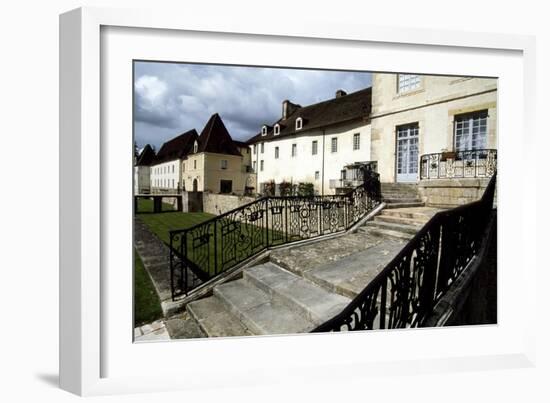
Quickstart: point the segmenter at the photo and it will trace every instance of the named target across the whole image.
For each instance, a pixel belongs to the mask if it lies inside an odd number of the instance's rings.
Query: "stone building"
[[[380,73],[374,73],[372,89],[371,138],[371,158],[377,161],[382,183],[417,183],[421,195],[428,204],[445,207],[465,203],[479,198],[496,166],[497,130],[497,79],[480,78]]]
[[[155,153],[152,147],[148,143],[141,151],[136,159],[134,169],[134,193],[139,194],[150,193],[151,189],[150,166],[153,162],[155,158]]]
[[[157,154],[152,160],[150,170],[150,185],[152,193],[178,193],[184,191],[204,191],[218,193],[243,195],[247,192],[246,187],[250,176],[254,176],[251,171],[250,150],[246,144],[233,141],[222,120],[218,114],[213,114],[199,136],[194,129],[186,132],[164,143]]]
[[[192,129],[164,143],[159,150],[151,166],[150,172],[151,188],[153,193],[175,193],[185,189],[185,184],[181,177],[181,168],[184,160],[188,154],[192,152],[194,143],[198,138],[196,130]]]
[[[248,141],[252,151],[251,161],[253,170],[256,174],[256,188],[261,192],[266,183],[273,181],[277,184],[288,182],[295,184],[302,182],[312,183],[317,194],[335,194],[338,188],[353,186],[355,177],[347,177],[346,166],[353,163],[370,161],[370,131],[371,87],[347,95],[342,89],[336,92],[335,98],[303,107],[286,100],[282,104],[282,117],[272,124],[263,126],[260,132]]]

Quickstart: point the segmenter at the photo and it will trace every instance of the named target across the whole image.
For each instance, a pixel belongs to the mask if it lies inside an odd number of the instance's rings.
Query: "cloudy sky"
[[[207,65],[172,63],[136,62],[134,66],[135,111],[134,115],[135,139],[139,147],[149,143],[159,148],[162,143],[177,135],[194,128],[200,133],[208,119],[214,113],[219,113],[234,140],[245,140],[258,133],[262,124],[266,123],[271,124],[280,117],[282,100],[288,99],[303,106],[332,98],[337,88],[351,92],[371,86],[371,73],[287,69]]]

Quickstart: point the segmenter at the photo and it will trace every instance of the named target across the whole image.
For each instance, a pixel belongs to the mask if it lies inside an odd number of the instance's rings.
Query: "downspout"
[[[323,129],[323,133],[322,150],[322,172],[321,176],[322,182],[322,188],[321,195],[323,195],[325,194],[324,190],[325,164],[325,129]]]

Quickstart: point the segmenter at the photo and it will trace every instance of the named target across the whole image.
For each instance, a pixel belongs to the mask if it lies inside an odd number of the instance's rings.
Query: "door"
[[[396,178],[397,182],[416,182],[418,175],[418,135],[419,131],[417,123],[408,125],[397,127],[397,148],[396,152],[397,156],[396,163]]]

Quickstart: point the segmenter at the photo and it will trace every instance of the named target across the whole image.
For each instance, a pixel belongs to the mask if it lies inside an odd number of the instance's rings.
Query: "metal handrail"
[[[423,154],[420,158],[419,165],[420,179],[435,179],[458,178],[491,178],[496,171],[497,149],[476,149],[470,150]]]
[[[421,326],[423,321],[435,305],[478,252],[492,209],[496,184],[496,171],[481,199],[454,209],[436,213],[374,279],[337,315],[315,328],[312,332],[348,331]],[[458,224],[471,226],[467,229],[453,227]]]
[[[170,231],[170,264],[173,299],[180,294],[185,294],[193,288],[186,283],[189,276],[189,270],[202,281],[206,281],[234,267],[241,262],[254,256],[271,247],[344,231],[356,223],[381,202],[379,175],[373,172],[363,184],[342,195],[318,196],[265,196],[188,228]]]

